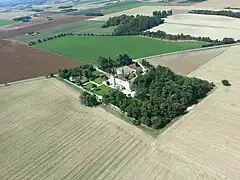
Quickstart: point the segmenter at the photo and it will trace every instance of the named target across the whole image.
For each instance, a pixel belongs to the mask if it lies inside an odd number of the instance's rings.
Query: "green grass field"
[[[93,85],[90,81],[89,83],[88,83],[83,87],[87,90],[91,90]]]
[[[110,88],[106,85],[102,85],[97,88],[98,89],[99,87],[99,90],[95,90],[95,93],[102,96],[106,95],[108,93],[110,93],[108,92],[112,89]]]
[[[0,26],[2,26],[18,23],[16,21],[10,20],[1,20],[0,18]]]
[[[38,39],[42,39],[47,37],[52,36],[56,34],[72,32],[75,33],[85,33],[104,34],[111,34],[113,31],[115,27],[103,28],[101,28],[101,27],[104,22],[98,21],[89,21],[85,20],[87,21],[80,21],[68,24],[62,25],[56,27],[43,30],[39,31],[40,34],[36,36],[24,35],[16,36],[11,38],[11,39],[23,42],[25,43],[29,43],[31,41],[37,41]]]
[[[99,84],[99,85],[103,83],[103,79],[100,77],[97,78],[93,80],[93,81],[98,84]]]
[[[111,5],[105,6],[105,7],[89,9],[84,10],[76,12],[70,13],[68,14],[73,15],[82,15],[89,12],[101,12],[105,14],[114,13],[114,12],[118,12],[134,8],[142,6],[156,6],[161,5],[161,3],[155,2],[139,2],[133,1],[135,2],[122,2]]]
[[[100,56],[110,57],[114,59],[120,54],[126,53],[134,59],[148,56],[185,50],[190,49],[199,48],[204,43],[198,42],[172,42],[141,37],[137,36],[68,36],[49,41],[39,44],[35,45],[35,47],[49,51],[58,54],[91,63],[96,64],[99,57]]]

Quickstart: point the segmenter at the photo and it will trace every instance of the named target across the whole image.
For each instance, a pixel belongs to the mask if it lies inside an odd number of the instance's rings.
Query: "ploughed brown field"
[[[80,63],[80,62],[72,59],[63,57],[43,51],[29,47],[23,44],[6,40],[0,40],[0,56],[1,54],[0,63],[0,84],[30,78],[41,76],[50,73],[57,72],[58,69],[77,67]]]
[[[51,28],[62,24],[66,24],[74,22],[79,21],[90,18],[91,17],[79,16],[70,16],[69,18],[65,18],[61,19],[53,20],[45,23],[35,24],[31,26],[21,28],[21,27],[17,29],[6,31],[4,31],[0,32],[0,39],[8,38],[16,36],[30,32],[38,31],[44,29]]]

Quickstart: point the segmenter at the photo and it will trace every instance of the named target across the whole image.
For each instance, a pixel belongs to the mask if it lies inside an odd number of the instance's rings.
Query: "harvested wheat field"
[[[44,79],[15,84],[0,88],[0,155],[0,179],[16,180],[21,179],[82,179],[94,180],[98,179],[107,180],[147,180],[235,180],[240,179],[240,121],[240,95],[240,64],[239,60],[240,54],[240,46],[232,46],[193,72],[188,76],[194,76],[213,81],[216,85],[216,89],[187,114],[175,123],[155,139],[151,138],[135,127],[119,119],[99,108],[86,108],[77,101],[80,92],[55,79]],[[226,87],[221,84],[221,79],[228,79],[233,86]]]
[[[149,140],[148,136],[144,134],[134,126],[130,126],[123,121],[106,112],[99,108],[88,108],[80,104],[78,101],[79,92],[70,88],[65,84],[55,79],[44,79],[15,84],[5,87],[0,87],[0,153],[0,180],[11,179],[17,180],[22,179],[94,179],[101,178],[116,174],[129,163],[132,164],[141,156],[146,153]]]
[[[207,0],[207,1],[200,3],[199,3],[195,6],[202,7],[214,7],[225,8],[227,7],[240,8],[240,1],[238,0]]]
[[[165,23],[161,25],[154,27],[149,30],[155,32],[159,30],[164,31],[169,34],[180,34],[182,33],[187,35],[188,34],[192,36],[198,37],[200,36],[205,37],[209,37],[212,39],[217,39],[221,40],[226,37],[231,37],[237,40],[240,39],[240,19],[228,17],[209,15],[187,14],[183,14],[179,15],[174,15],[167,18]]]
[[[58,71],[58,69],[72,68],[77,66],[82,62],[56,55],[51,53],[36,49],[30,47],[16,42],[5,40],[0,40],[0,56],[1,54],[0,63],[0,84],[34,77],[42,76],[49,73],[53,73]]]
[[[186,75],[192,72],[217,56],[224,52],[227,48],[228,47],[221,47],[223,48],[218,48],[194,51],[188,52],[184,52],[174,53],[170,55],[161,55],[143,58],[145,59],[151,63],[152,65],[157,66],[159,65],[168,67],[173,70],[176,74]]]

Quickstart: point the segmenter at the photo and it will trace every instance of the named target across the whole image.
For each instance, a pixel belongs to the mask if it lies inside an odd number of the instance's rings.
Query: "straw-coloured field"
[[[206,63],[219,55],[224,52],[227,48],[223,47],[224,48],[218,48],[205,50],[199,51],[187,52],[183,52],[175,53],[171,55],[161,55],[144,58],[148,61],[152,64],[152,65],[157,66],[159,65],[168,67],[178,74],[185,75],[189,74]]]
[[[191,14],[182,14],[180,15],[174,15],[167,18],[165,23],[156,27],[153,27],[150,31],[154,32],[159,30],[164,31],[169,34],[182,34],[180,33],[187,34],[197,37],[201,36],[204,37],[209,37],[212,39],[217,39],[221,40],[225,37],[232,37],[237,40],[240,39],[240,19],[220,16],[216,16]]]
[[[124,179],[139,180],[163,180],[233,180],[240,179],[240,121],[240,93],[240,45],[229,48],[193,72],[188,76],[194,76],[213,81],[216,85],[216,89],[189,113],[175,123],[155,139],[151,138],[138,129],[107,113],[100,108],[87,108],[81,105],[77,100],[79,92],[54,79],[45,79],[16,84],[0,88],[0,163],[0,180],[37,179],[57,179],[120,180]],[[221,84],[221,79],[228,79],[233,86],[226,87]]]
[[[7,87],[0,87],[0,149],[0,180],[11,179],[17,180],[21,179],[96,179],[96,177],[118,174],[117,167],[120,168],[120,164],[124,168],[125,164],[131,160],[131,164],[138,159],[142,154],[146,153],[146,144],[148,141],[148,137],[135,127],[126,125],[123,121],[105,112],[99,108],[94,109],[88,108],[82,105],[77,101],[79,92],[68,87],[68,86],[57,80],[42,79],[28,82],[11,85]],[[118,122],[113,124],[114,120]]]

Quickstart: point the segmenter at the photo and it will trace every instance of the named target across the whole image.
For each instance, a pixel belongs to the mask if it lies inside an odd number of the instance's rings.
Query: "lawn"
[[[63,25],[60,25],[56,27],[46,29],[39,31],[40,34],[36,36],[24,35],[16,36],[11,38],[11,39],[20,41],[25,43],[29,43],[31,41],[37,41],[38,39],[42,39],[47,37],[62,33],[66,33],[70,32],[77,33],[85,33],[104,34],[111,34],[113,31],[115,27],[103,28],[101,28],[101,27],[104,22],[98,21],[89,21],[85,20],[87,21],[80,21]]]
[[[98,84],[100,85],[101,83],[102,85],[103,79],[99,77],[93,80],[93,81]]]
[[[86,90],[91,90],[93,85],[90,81],[89,84],[88,82],[85,86],[84,84],[84,87]]]
[[[0,18],[0,26],[2,26],[18,23],[16,21],[10,20],[1,20]]]
[[[95,90],[95,93],[102,96],[106,95],[108,93],[110,93],[108,92],[112,89],[110,88],[106,85],[102,85],[98,87],[99,88],[96,88],[100,90]]]
[[[114,59],[120,54],[126,53],[134,59],[149,56],[179,51],[185,50],[189,49],[200,48],[202,44],[201,42],[173,42],[154,39],[136,36],[68,36],[59,38],[35,45],[36,48],[43,49],[63,56],[72,58],[94,64],[98,64],[98,60],[99,56],[110,57]]]

